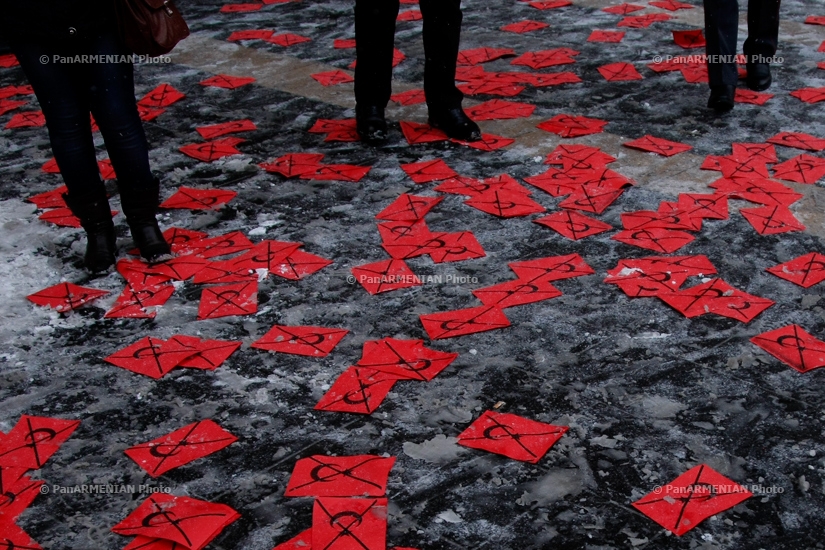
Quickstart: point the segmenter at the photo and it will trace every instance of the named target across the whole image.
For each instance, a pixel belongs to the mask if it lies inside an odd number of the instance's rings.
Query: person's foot
[[[75,196],[69,193],[63,195],[64,200],[74,215],[79,218],[80,222],[86,233],[87,241],[84,259],[84,266],[92,273],[107,271],[116,262],[116,242],[115,231],[110,208],[105,191],[102,186],[92,190],[91,194]]]
[[[145,261],[151,264],[162,262],[173,258],[170,247],[160,229],[156,218],[159,202],[159,180],[155,177],[150,184],[140,187],[132,185],[123,185],[119,182],[122,208],[127,220],[133,239]]]
[[[481,139],[481,131],[478,125],[468,117],[461,107],[434,111],[430,111],[429,116],[429,124],[433,127],[442,130],[451,138],[463,141],[477,141]]]
[[[362,140],[371,144],[378,144],[384,142],[387,138],[387,125],[384,114],[384,109],[375,105],[369,105],[364,107],[356,106],[356,125],[357,131]]]
[[[772,82],[772,78],[769,64],[767,63],[748,62],[746,65],[747,76],[746,77],[746,82],[749,89],[756,91],[762,91],[768,89]]]
[[[717,111],[722,112],[731,110],[734,106],[735,86],[731,85],[714,85],[710,87],[711,91],[710,97],[708,101],[708,107]]]

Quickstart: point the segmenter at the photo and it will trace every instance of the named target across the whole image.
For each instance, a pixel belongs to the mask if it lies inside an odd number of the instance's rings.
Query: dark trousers
[[[356,54],[357,58],[355,73],[355,95],[357,104],[386,107],[391,95],[392,63],[396,19],[399,11],[399,0],[356,0],[355,9]],[[464,95],[455,87],[455,75],[462,18],[459,0],[420,0],[420,7],[423,18],[423,39],[425,55],[424,87],[427,104],[431,111],[460,107]]]
[[[49,43],[23,39],[12,41],[12,48],[33,88],[44,114],[55,159],[70,193],[78,197],[93,196],[100,193],[103,188],[97,164],[90,121],[91,112],[101,132],[120,186],[139,188],[153,184],[153,178],[149,167],[147,142],[135,101],[133,77],[133,66],[131,62],[116,63],[93,62],[87,63],[59,63],[52,56],[99,55],[129,55],[110,30],[99,35],[62,40]]]
[[[737,0],[704,0],[706,47],[707,55],[712,56],[720,55],[733,57],[737,52],[739,6]],[[744,43],[743,52],[746,56],[756,56],[771,57],[776,53],[778,37],[780,0],[749,0],[747,17],[748,25],[748,37]],[[736,85],[738,78],[736,63],[708,63],[710,85]]]

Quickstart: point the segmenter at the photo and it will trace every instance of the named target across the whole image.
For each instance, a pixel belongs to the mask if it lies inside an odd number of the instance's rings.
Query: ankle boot
[[[159,201],[159,181],[156,177],[149,186],[137,188],[133,186],[120,186],[121,204],[129,226],[134,242],[140,251],[141,256],[149,263],[158,263],[172,258],[171,251],[160,230],[156,218]]]
[[[116,242],[114,226],[108,201],[105,191],[101,185],[100,192],[84,195],[66,193],[62,195],[66,203],[74,215],[79,218],[87,236],[87,244],[84,259],[84,265],[90,272],[98,272],[106,270],[115,263],[116,251]]]

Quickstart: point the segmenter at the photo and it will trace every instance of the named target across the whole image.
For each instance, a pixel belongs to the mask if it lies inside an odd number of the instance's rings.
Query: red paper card
[[[630,3],[623,3],[623,4],[607,7],[602,9],[601,11],[613,14],[622,15],[626,15],[633,12],[645,9],[644,6],[629,4]]]
[[[307,172],[300,175],[300,179],[307,179],[327,181],[359,182],[370,170],[371,166],[340,165],[320,165],[312,172]]]
[[[666,257],[651,257],[636,259],[626,259],[620,260],[616,268],[608,271],[608,276],[603,282],[610,284],[615,284],[621,288],[624,293],[631,297],[649,297],[658,296],[663,293],[670,293],[679,289],[689,276],[701,276],[715,274],[716,270],[706,257],[700,256]]]
[[[283,496],[290,497],[377,497],[385,495],[389,473],[395,462],[395,458],[370,455],[338,456],[313,455],[297,461]]]
[[[694,218],[711,219],[728,219],[728,196],[724,194],[679,194],[677,206],[681,210],[687,215]]]
[[[321,161],[324,157],[324,154],[302,153],[292,153],[280,157],[271,163],[264,163],[260,165],[265,171],[273,173],[278,173],[288,178],[300,176],[304,174],[316,172],[319,167]]]
[[[543,29],[549,27],[550,25],[546,23],[530,20],[523,20],[521,21],[502,26],[500,30],[507,32],[511,32],[521,34]]]
[[[182,361],[195,353],[191,348],[183,348],[175,342],[168,343],[164,340],[150,337],[146,337],[104,358],[105,361],[119,367],[157,379],[161,378],[173,369]]]
[[[196,254],[202,257],[209,259],[245,251],[253,248],[253,244],[241,231],[237,231],[210,238],[205,238],[198,240],[191,240],[185,245],[178,245],[178,254]]]
[[[716,189],[717,193],[728,195],[731,198],[736,198],[760,204],[789,206],[801,198],[801,194],[795,192],[790,188],[774,181],[765,179],[758,180],[722,178],[711,183],[710,187]]]
[[[800,326],[793,324],[782,328],[760,334],[751,338],[751,342],[758,346],[776,358],[799,372],[804,373],[817,368],[825,367],[825,343],[809,334]]]
[[[34,93],[33,88],[29,85],[15,86],[17,85],[10,85],[8,86],[0,87],[0,99],[3,99],[15,96],[16,95],[33,95]]]
[[[772,98],[774,97],[774,94],[762,93],[750,90],[736,89],[734,100],[738,103],[742,103],[759,105],[763,105]]]
[[[477,240],[472,232],[466,231],[462,232],[435,234],[434,242],[431,243],[427,252],[435,263],[455,262],[464,260],[481,258],[485,256],[485,252],[480,244]]]
[[[164,238],[172,248],[173,253],[177,254],[188,247],[189,243],[207,238],[208,234],[203,232],[190,230],[185,228],[171,227],[163,232]]]
[[[561,208],[579,210],[596,214],[601,214],[623,193],[623,189],[605,188],[592,185],[581,185],[566,199],[558,204]]]
[[[561,165],[567,170],[575,169],[578,170],[592,170],[601,168],[605,168],[607,164],[614,162],[616,158],[600,150],[599,148],[580,144],[559,144],[546,158],[544,164],[553,165]]]
[[[685,533],[706,519],[736,505],[750,497],[752,493],[742,486],[723,476],[705,464],[690,469],[663,487],[659,487],[653,492],[632,504],[635,508],[649,517],[661,526],[679,536]]]
[[[825,16],[815,16],[811,15],[813,16],[808,16],[805,20],[806,25],[807,24],[818,25],[825,25]]]
[[[169,340],[188,347],[193,350],[193,354],[182,360],[177,366],[185,368],[193,368],[201,370],[215,370],[233,353],[243,344],[239,341],[203,340],[189,336],[174,336]]]
[[[32,196],[26,199],[28,202],[32,202],[40,209],[63,208],[68,208],[62,195],[68,192],[67,186],[61,186],[59,188]]]
[[[289,33],[285,33],[272,36],[263,40],[267,42],[286,47],[311,41],[313,40],[307,37]]]
[[[355,39],[335,39],[333,42],[333,47],[336,49],[348,49],[356,47],[356,43]]]
[[[153,108],[157,109],[169,106],[184,98],[185,94],[182,93],[169,84],[165,83],[159,85],[138,101],[138,105],[148,108]]]
[[[376,219],[395,221],[413,221],[423,219],[426,214],[436,205],[442,200],[442,197],[433,197],[417,196],[403,193],[400,197],[376,215]]]
[[[199,304],[198,315],[199,320],[218,318],[228,316],[245,315],[255,313],[257,309],[257,281],[251,281],[207,288],[203,290]]]
[[[607,123],[606,121],[580,116],[576,116],[560,114],[538,125],[538,128],[558,135],[565,138],[583,136],[602,132]]]
[[[223,13],[242,13],[256,11],[260,10],[265,4],[251,3],[241,3],[239,4],[227,4],[221,7],[220,12]]]
[[[458,357],[457,353],[442,352],[425,347],[422,340],[402,340],[391,338],[384,338],[380,340],[373,340],[364,342],[361,359],[357,362],[358,367],[373,369],[399,379],[430,381],[447,367]]]
[[[825,140],[808,134],[796,132],[782,132],[766,140],[770,143],[811,151],[819,152],[825,150]]]
[[[704,47],[706,44],[702,29],[693,30],[672,31],[674,41],[678,46],[687,49]]]
[[[0,116],[5,114],[22,106],[29,103],[26,101],[18,101],[14,100],[0,99]]]
[[[422,124],[411,122],[401,121],[400,126],[405,137],[410,145],[448,140],[449,138],[443,131],[433,128],[427,124]]]
[[[368,368],[349,367],[346,371],[339,376],[328,391],[313,409],[318,410],[364,414],[371,414],[381,403],[396,382],[397,377]]]
[[[228,134],[256,130],[257,126],[249,119],[240,120],[222,123],[213,125],[197,127],[196,130],[204,139],[214,139]]]
[[[423,103],[425,102],[425,95],[423,89],[415,89],[392,95],[390,99],[400,105],[405,106],[413,105]]]
[[[535,282],[528,282],[517,279],[496,285],[475,290],[472,293],[484,304],[488,306],[495,306],[503,309],[510,307],[532,303],[554,298],[563,295],[560,291],[548,281],[540,279]]]
[[[12,116],[5,126],[6,129],[24,128],[33,127],[40,127],[45,126],[46,121],[42,111],[28,111],[17,113]]]
[[[40,487],[46,482],[33,480],[29,477],[24,475],[26,468],[19,468],[1,467],[0,472],[0,525],[12,522],[27,508],[40,493]],[[7,542],[0,531],[0,548],[9,548],[2,543]]]
[[[221,530],[241,516],[236,511],[227,505],[206,502],[192,498],[161,493],[149,497],[136,509],[123,520],[112,528],[113,532],[127,536],[141,535],[146,537],[165,539],[179,544],[188,549],[195,550],[201,549],[219,534]]]
[[[311,133],[319,133],[326,134],[345,131],[356,130],[356,119],[343,119],[339,120],[333,119],[317,119],[313,125],[308,131]]]
[[[346,83],[354,82],[354,78],[348,74],[340,70],[334,70],[325,72],[312,74],[311,77],[322,85],[325,86],[331,86]]]
[[[386,550],[387,512],[387,498],[370,499],[321,497],[315,500],[313,511],[312,538],[312,547],[325,550]]]
[[[207,87],[213,87],[227,89],[234,89],[253,83],[256,79],[252,77],[239,77],[223,74],[219,74],[204,80],[200,82],[201,85]]]
[[[690,150],[692,147],[684,144],[646,135],[641,138],[629,142],[623,143],[624,146],[645,151],[653,152],[667,157]]]
[[[270,274],[291,280],[299,280],[320,270],[327,266],[332,264],[333,262],[319,256],[311,254],[299,249],[292,253],[281,263],[275,266],[270,269]]]
[[[571,240],[579,240],[586,237],[602,233],[613,229],[612,226],[601,221],[584,215],[576,211],[562,210],[535,220],[534,222],[550,228]]]
[[[162,114],[165,113],[165,109],[155,109],[141,105],[137,106],[140,119],[147,122],[153,120]]]
[[[553,9],[572,5],[572,0],[544,0],[542,1],[537,1],[529,2],[528,5],[534,8],[541,10]]]
[[[644,78],[642,76],[631,63],[620,62],[602,66],[597,69],[602,76],[608,81],[614,82],[619,81],[623,81],[640,80]]]
[[[524,194],[506,190],[493,190],[467,200],[464,204],[498,217],[505,218],[526,216],[531,214],[544,212],[545,208]]]
[[[825,280],[825,255],[815,252],[813,252],[766,269],[766,271],[776,276],[794,283],[805,288],[809,288]]]
[[[705,283],[669,294],[662,294],[657,297],[690,319],[707,313],[713,313],[748,323],[766,309],[775,304],[771,300],[747,294],[732,287],[720,279],[713,279]]]
[[[234,146],[245,141],[244,139],[235,137],[228,137],[202,143],[195,143],[183,146],[178,149],[188,156],[204,162],[210,162],[227,156],[243,154]]]
[[[466,114],[475,121],[499,120],[525,118],[531,116],[537,106],[531,104],[514,102],[498,99],[493,99],[466,109]]]
[[[0,521],[0,547],[4,550],[43,550],[41,546],[36,543],[27,533],[11,521]],[[2,56],[0,56],[0,61],[2,61]]]
[[[400,165],[403,171],[416,183],[421,184],[435,181],[439,181],[458,176],[458,174],[453,170],[441,159],[432,160]]]
[[[352,274],[356,281],[368,292],[373,295],[394,290],[422,285],[421,281],[403,260],[392,259],[358,266],[352,268]]]
[[[181,186],[177,192],[160,204],[160,208],[175,209],[210,210],[218,209],[238,195],[236,191],[220,189],[198,189]]]
[[[479,79],[470,81],[466,84],[459,85],[458,89],[465,94],[470,96],[483,94],[490,95],[496,95],[504,97],[511,97],[519,94],[525,90],[524,86],[513,84],[509,82],[503,82],[491,79]]]
[[[549,257],[511,263],[507,264],[516,274],[520,280],[529,282],[546,281],[553,281],[593,274],[596,272],[577,254]]]
[[[621,42],[626,32],[617,31],[593,30],[586,41],[591,42],[614,43]]]
[[[251,347],[282,353],[315,357],[326,357],[332,350],[344,337],[349,331],[345,329],[340,329],[310,326],[287,326],[275,325],[260,339],[252,343]]]
[[[754,228],[759,233],[765,235],[776,234],[797,231],[803,231],[807,228],[795,218],[793,214],[787,207],[779,205],[769,205],[763,207],[747,209],[741,209],[740,212]]]
[[[196,460],[205,457],[230,445],[239,439],[211,420],[208,419],[191,424],[151,441],[128,448],[124,452],[152,477],[156,478],[168,471]]]
[[[243,254],[227,261],[227,265],[231,265],[237,268],[243,268],[253,271],[259,269],[265,269],[270,271],[276,269],[292,254],[301,246],[301,243],[267,240],[263,240]]]
[[[651,211],[638,211],[622,213],[621,215],[623,227],[628,230],[633,229],[665,229],[695,231],[701,231],[702,219],[697,217],[690,217],[686,212],[681,210],[677,207],[668,210],[655,212]]]
[[[75,217],[69,208],[57,208],[52,210],[48,210],[39,215],[37,219],[62,227],[80,228],[81,224],[79,218]]]
[[[634,246],[663,253],[671,253],[676,251],[695,240],[694,236],[683,231],[670,230],[653,228],[654,229],[627,230],[620,232],[610,238],[615,240]]]
[[[533,52],[527,52],[517,57],[511,61],[511,65],[518,65],[527,66],[533,69],[537,70],[553,66],[576,63],[574,57],[580,52],[566,48],[556,48],[558,49],[545,50]]]
[[[6,54],[0,55],[0,67],[5,68],[9,68],[14,67],[19,65],[19,62],[14,54],[10,53]]]
[[[483,47],[469,50],[463,50],[459,52],[457,62],[463,65],[475,65],[492,61],[499,58],[515,56],[514,50],[507,48],[500,49]]]
[[[422,19],[422,15],[420,10],[408,10],[400,13],[397,17],[397,21],[402,22],[418,21]]]
[[[118,297],[113,306],[103,317],[107,318],[154,318],[159,307],[165,304],[174,292],[174,286],[167,283],[143,285],[127,284],[122,294]]]
[[[0,468],[19,468],[29,470],[40,469],[70,436],[80,424],[80,420],[65,420],[56,418],[22,415],[13,428],[0,439]]]
[[[801,154],[773,167],[775,178],[786,181],[791,181],[799,183],[812,184],[818,182],[825,174],[825,159],[806,154]]]
[[[655,13],[657,14],[649,14],[638,16],[629,16],[622,19],[617,25],[618,27],[639,28],[646,28],[656,22],[661,22],[669,20],[671,17],[666,14]]]
[[[39,305],[50,307],[59,312],[66,312],[80,307],[102,296],[109,294],[109,292],[101,290],[79,286],[68,282],[63,282],[27,296],[27,300]]]
[[[483,133],[480,140],[471,142],[453,139],[451,141],[458,143],[477,149],[488,152],[509,146],[516,141],[514,139],[506,138],[490,134]]]
[[[503,328],[510,326],[510,322],[500,308],[493,306],[483,306],[479,307],[429,314],[419,315],[420,319],[425,330],[431,339],[442,339]]]
[[[536,464],[562,436],[569,428],[565,426],[559,426],[535,421],[512,414],[486,411],[458,436],[458,444],[467,447],[484,450],[514,459]]]
[[[654,6],[671,11],[675,11],[683,9],[692,9],[695,7],[693,5],[686,3],[680,2],[677,0],[657,0],[648,3],[653,6]]]
[[[791,92],[790,95],[796,97],[804,102],[813,104],[825,100],[825,87],[815,88],[807,87]]]

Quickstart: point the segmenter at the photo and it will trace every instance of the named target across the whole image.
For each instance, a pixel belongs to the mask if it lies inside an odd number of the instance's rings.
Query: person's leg
[[[47,44],[25,41],[16,41],[12,47],[34,91],[45,117],[54,156],[68,191],[63,197],[74,215],[78,217],[87,235],[87,245],[84,260],[86,267],[92,271],[103,271],[114,263],[116,251],[114,227],[104,185],[100,179],[91,129],[89,100],[84,84],[88,77],[88,66],[56,63],[52,56],[72,54],[76,44]]]
[[[462,16],[459,0],[420,0],[420,6],[423,18],[423,38],[425,54],[425,65],[424,88],[431,125],[442,130],[452,138],[467,141],[475,141],[481,138],[481,132],[477,124],[468,117],[461,108],[463,95],[455,85],[455,77],[461,30]]]
[[[367,142],[378,143],[386,139],[387,127],[384,115],[384,110],[391,96],[392,65],[395,26],[400,4],[398,0],[356,0],[355,10],[356,57],[355,80],[356,118],[358,134]]]
[[[774,56],[776,52],[778,41],[780,0],[750,0],[748,4],[748,37],[744,44],[744,53],[747,57],[747,68],[748,72],[747,83],[750,88],[756,90],[763,90],[768,88],[772,80],[770,72],[770,66],[766,59]]]
[[[733,59],[736,54],[738,27],[738,0],[704,0],[706,52],[709,57],[708,62],[709,83],[711,90],[711,95],[708,106],[720,110],[727,110],[733,107],[733,97],[738,77],[737,67]]]
[[[91,64],[89,86],[91,110],[99,127],[117,177],[122,207],[135,242],[144,258],[151,262],[169,258],[170,249],[163,237],[156,220],[159,198],[159,181],[151,174],[148,157],[148,145],[136,105],[134,92],[133,69],[131,62],[99,63]],[[96,55],[126,56],[128,53],[110,29],[89,39],[89,54]]]

